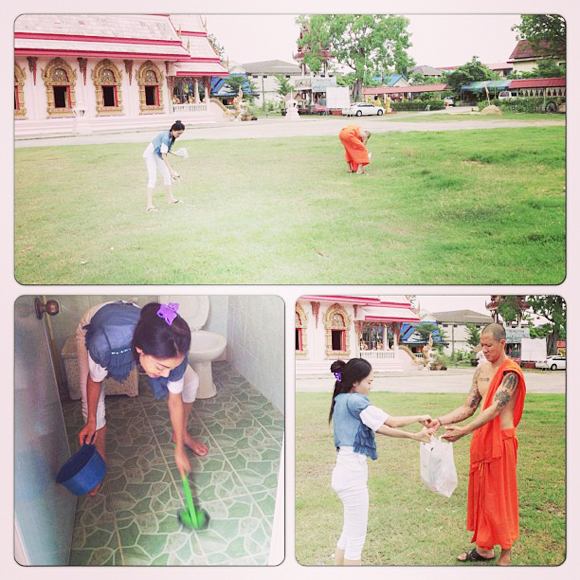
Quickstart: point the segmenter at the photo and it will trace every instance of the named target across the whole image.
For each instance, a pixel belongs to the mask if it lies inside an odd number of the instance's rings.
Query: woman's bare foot
[[[207,446],[202,442],[191,437],[189,433],[185,433],[184,440],[185,446],[189,448],[192,452],[198,456],[202,457],[207,455],[209,450]],[[175,433],[172,437],[172,442],[175,443]]]
[[[511,549],[503,550],[502,548],[497,564],[500,566],[510,566],[511,564]]]
[[[149,213],[156,212],[159,210],[154,206],[149,206],[146,208],[146,212]]]

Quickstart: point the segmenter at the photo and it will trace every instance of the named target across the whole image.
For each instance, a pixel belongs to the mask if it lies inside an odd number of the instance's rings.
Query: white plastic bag
[[[173,152],[175,155],[183,158],[184,159],[188,159],[189,157],[188,150],[184,147],[182,147]]]
[[[453,447],[452,443],[433,437],[429,443],[420,443],[420,472],[422,480],[428,489],[449,498],[457,486],[458,481],[453,454]]]

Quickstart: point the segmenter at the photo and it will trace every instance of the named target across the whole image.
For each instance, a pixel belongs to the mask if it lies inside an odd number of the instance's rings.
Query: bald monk
[[[516,435],[516,428],[521,419],[526,391],[525,381],[521,368],[505,354],[506,334],[502,325],[494,323],[485,327],[481,333],[480,343],[486,360],[475,371],[471,390],[464,404],[456,409],[435,419],[430,428],[445,427],[447,432],[441,437],[453,443],[465,435],[473,433],[470,450],[470,461],[467,512],[467,529],[473,532],[472,542],[476,544],[472,549],[458,556],[458,560],[464,562],[493,560],[495,556],[494,547],[498,544],[501,548],[498,564],[504,566],[511,565],[511,547],[519,535],[518,497],[516,472],[518,443]],[[473,415],[483,400],[482,410],[475,420],[460,426],[454,425]]]
[[[339,138],[345,149],[345,155],[347,164],[349,168],[349,172],[360,174],[366,173],[365,168],[370,162],[370,156],[366,144],[371,134],[369,131],[363,130],[356,125],[348,125],[341,130],[339,134]]]

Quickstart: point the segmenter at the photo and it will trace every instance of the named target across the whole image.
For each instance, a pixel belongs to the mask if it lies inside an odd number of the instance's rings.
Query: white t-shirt
[[[361,421],[369,428],[376,432],[388,419],[390,416],[386,412],[375,406],[370,405],[360,412],[360,417]]]

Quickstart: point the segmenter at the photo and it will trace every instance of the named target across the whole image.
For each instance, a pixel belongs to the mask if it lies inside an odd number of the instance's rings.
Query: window
[[[340,330],[332,330],[331,333],[332,337],[331,339],[332,351],[340,351],[344,350],[343,345],[343,337],[344,331]]]
[[[157,91],[157,86],[145,86],[145,104],[148,106],[158,106]]]
[[[140,103],[141,113],[163,112],[162,92],[163,74],[152,61],[146,61],[140,68],[137,76],[140,88]]]
[[[116,107],[117,103],[116,102],[116,87],[112,86],[102,86],[103,96],[103,107]]]
[[[56,58],[49,62],[46,68],[43,72],[43,79],[45,84],[47,97],[47,111],[49,116],[71,116],[74,114],[75,102],[75,95],[76,73],[66,61],[60,58]]]
[[[297,354],[306,357],[306,315],[301,305],[297,304],[295,314],[295,350]]]
[[[349,339],[348,330],[351,324],[349,317],[343,308],[340,304],[335,304],[328,309],[325,319],[326,337],[326,352],[327,356],[333,356],[344,355],[348,356],[349,352]]]
[[[25,72],[15,63],[14,70],[14,113],[15,117],[22,118],[26,116],[26,111],[24,99]]]
[[[55,109],[66,109],[68,106],[68,87],[64,86],[53,86],[54,104]]]

